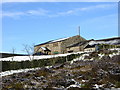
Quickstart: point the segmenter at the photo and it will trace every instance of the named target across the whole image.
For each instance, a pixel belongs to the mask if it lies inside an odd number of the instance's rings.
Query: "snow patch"
[[[41,47],[41,49],[46,50],[46,48],[45,47]]]
[[[73,62],[81,60],[84,60],[85,56],[89,56],[89,54],[83,54],[79,57],[74,59],[69,63],[72,64],[73,64]]]
[[[78,83],[80,82],[77,82],[73,79],[70,80],[75,82],[75,84],[73,84],[67,87],[68,90],[70,87],[76,87],[81,88],[81,84]]]
[[[67,56],[73,54],[84,53],[82,52],[73,52],[75,53],[70,53],[62,54],[52,55],[48,55],[34,56],[17,56],[4,58],[0,58],[0,61],[24,61],[29,60],[30,61],[33,57],[34,60],[45,59],[57,57],[62,57]]]
[[[68,38],[63,38],[51,41],[50,43],[56,42],[68,39],[69,38],[71,37],[66,37]]]
[[[94,85],[95,89],[98,89],[104,86],[104,84],[100,85],[96,84]]]
[[[4,76],[11,75],[15,73],[26,72],[32,70],[37,70],[41,68],[26,68],[28,69],[23,69],[15,70],[11,70],[3,72],[0,73],[0,77]]]
[[[15,73],[27,72],[31,70],[37,70],[41,68],[39,67],[35,68],[29,68],[16,70],[11,70],[3,72],[0,73],[0,77],[4,76],[11,75]],[[44,68],[48,68],[48,69],[52,67],[53,66],[47,66]]]
[[[112,45],[120,43],[120,40],[111,40],[109,41],[91,41],[90,40],[89,45],[100,44],[108,44]]]

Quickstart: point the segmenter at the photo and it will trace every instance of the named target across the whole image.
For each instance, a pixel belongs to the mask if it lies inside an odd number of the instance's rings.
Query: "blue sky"
[[[91,39],[98,39],[107,38],[111,37],[118,36],[118,3],[116,2],[15,2],[17,3],[10,2],[12,3],[3,3],[2,6],[2,51],[5,52],[12,52],[12,48],[16,48],[16,53],[23,53],[23,48],[24,48],[23,44],[25,44],[29,45],[42,43],[47,41],[56,39],[61,38],[73,36],[78,34],[78,26],[80,26],[81,32],[80,31],[81,36],[88,40]]]

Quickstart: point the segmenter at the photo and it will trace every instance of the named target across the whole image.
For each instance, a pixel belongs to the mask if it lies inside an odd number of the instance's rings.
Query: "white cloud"
[[[112,8],[117,5],[115,4],[97,4],[99,5],[90,6],[86,7],[78,8],[73,9],[61,12],[57,11],[59,12],[55,12],[57,13],[51,11],[40,8],[36,10],[30,10],[22,12],[9,12],[3,11],[2,16],[5,17],[13,17],[13,19],[16,15],[17,17],[22,16],[31,16],[31,15],[35,16],[39,16],[54,17],[64,16],[73,15],[80,14],[82,12],[94,10],[103,9],[107,9]],[[51,12],[53,13],[48,13]]]
[[[25,13],[21,12],[12,12],[14,13],[10,12],[3,12],[2,15],[2,17],[6,17],[4,16],[8,17],[12,17],[25,15]]]
[[[78,8],[78,11],[85,11],[98,9],[106,9],[111,8],[117,5],[115,4],[98,4],[100,5],[91,6],[82,8]]]
[[[118,2],[120,0],[3,0],[2,2],[4,3],[5,2]]]
[[[26,14],[37,15],[45,15],[50,11],[43,9],[39,8],[41,9],[35,10],[30,10],[26,12]]]
[[[115,4],[98,4],[100,5],[91,6],[87,7],[79,8],[72,9],[64,12],[59,12],[53,15],[49,15],[49,17],[56,17],[61,16],[72,15],[76,15],[77,13],[87,11],[93,10],[97,9],[95,10],[100,9],[106,9],[111,8],[115,6]]]
[[[10,17],[15,18],[17,15],[17,17],[21,16],[25,16],[36,15],[43,16],[47,14],[48,12],[49,11],[39,8],[41,9],[35,10],[30,10],[23,12],[10,12],[6,11],[8,12],[4,11],[2,13],[2,17]]]

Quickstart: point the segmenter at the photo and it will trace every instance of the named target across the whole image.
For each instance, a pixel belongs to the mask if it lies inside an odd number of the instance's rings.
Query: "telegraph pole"
[[[80,38],[80,26],[78,26],[78,32]],[[80,50],[80,45],[79,47],[79,52]]]
[[[79,37],[80,35],[80,26],[78,26],[78,27]]]

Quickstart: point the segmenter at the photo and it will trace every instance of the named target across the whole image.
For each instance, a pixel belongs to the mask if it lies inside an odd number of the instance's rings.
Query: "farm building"
[[[84,46],[88,43],[87,39],[86,41],[81,41],[77,43],[72,44],[67,46],[67,52],[74,52],[83,51],[84,50]]]
[[[120,37],[112,37],[114,38],[110,38],[97,40],[92,39],[90,40],[81,41],[77,43],[70,45],[68,45],[67,50],[67,52],[71,52],[86,51],[90,52],[97,51],[103,49],[117,48],[120,47]]]
[[[120,46],[120,37],[117,37],[105,39],[96,40],[92,39],[91,40],[87,40],[82,37],[78,35],[75,36],[66,38],[65,38],[54,40],[49,41],[41,44],[35,45],[34,48],[35,55],[39,55],[44,54],[49,55],[47,54],[51,55],[56,54],[61,54],[74,52],[85,51],[92,51],[90,52],[98,50],[101,48],[98,46],[103,46],[102,50],[103,48],[107,48],[105,47],[104,46],[106,45],[110,47],[114,46],[118,47],[116,46]]]
[[[78,35],[75,36],[66,38],[65,38],[54,40],[49,41],[44,43],[39,44],[34,46],[34,51],[36,55],[39,54],[37,55],[44,54],[62,54],[70,52],[71,51],[67,51],[67,47],[70,45],[76,44],[80,42],[81,41],[85,41],[87,40],[82,37]]]
[[[120,37],[114,37],[112,38],[103,39],[97,40],[91,40],[85,45],[84,50],[85,51],[91,51],[91,52],[102,49],[106,49],[115,48],[119,48],[120,46]]]

